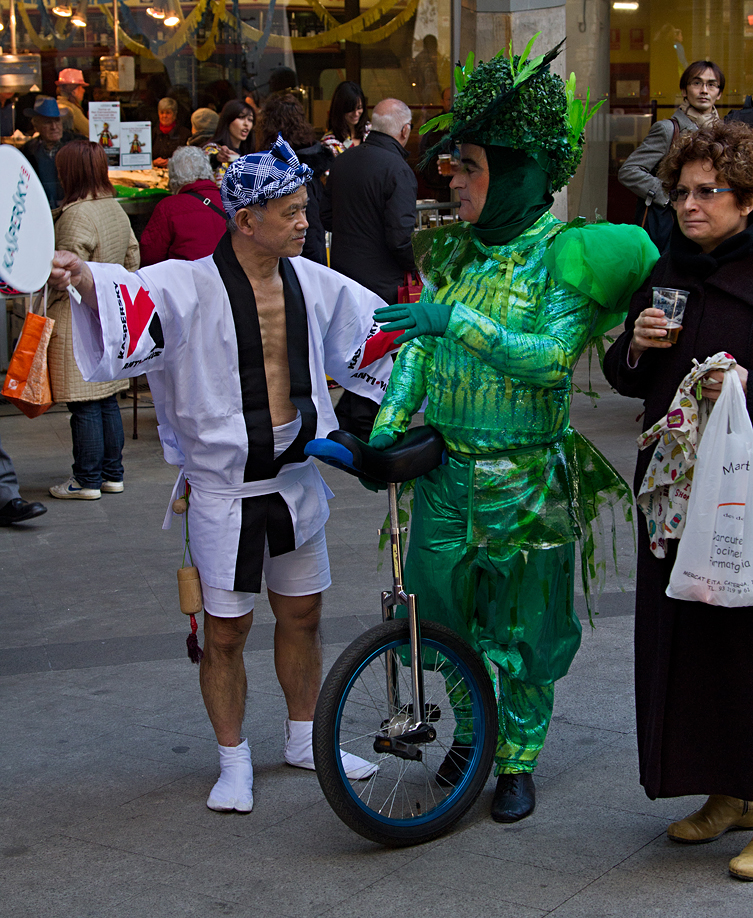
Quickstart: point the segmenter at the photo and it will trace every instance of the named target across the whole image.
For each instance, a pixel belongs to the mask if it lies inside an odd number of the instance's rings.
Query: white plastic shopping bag
[[[735,369],[725,372],[721,394],[713,409],[699,447],[685,526],[666,593],[669,597],[730,607],[753,605],[753,510],[749,513],[746,527],[746,505],[753,508],[753,430],[739,376]]]

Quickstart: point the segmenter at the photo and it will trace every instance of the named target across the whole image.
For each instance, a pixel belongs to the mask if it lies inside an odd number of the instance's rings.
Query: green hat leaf
[[[575,74],[571,72],[570,76],[565,86],[565,90],[567,101],[568,131],[568,139],[574,150],[582,144],[582,136],[586,125],[606,100],[602,99],[589,109],[590,99],[590,87],[586,92],[586,98],[585,103],[581,100],[575,98],[576,79]]]

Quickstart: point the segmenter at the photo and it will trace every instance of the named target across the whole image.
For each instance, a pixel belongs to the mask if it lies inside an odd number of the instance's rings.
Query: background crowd
[[[394,303],[406,272],[414,268],[411,246],[419,184],[405,151],[413,126],[410,108],[396,99],[377,102],[369,122],[365,95],[358,84],[347,80],[336,87],[330,105],[326,132],[319,138],[297,94],[295,74],[283,68],[270,79],[270,92],[262,101],[255,92],[236,99],[231,87],[221,94],[205,94],[193,112],[180,92],[164,95],[139,112],[152,123],[152,180],[157,176],[170,193],[159,200],[148,218],[130,220],[115,199],[120,172],[110,181],[103,143],[91,142],[86,107],[89,86],[80,70],[67,68],[59,72],[55,98],[43,94],[24,100],[3,99],[3,136],[16,124],[14,140],[36,171],[44,187],[56,223],[56,246],[78,253],[85,260],[118,263],[131,270],[170,259],[193,260],[212,255],[228,224],[219,190],[228,167],[241,156],[270,149],[281,134],[314,176],[308,187],[307,232],[302,256],[326,266],[329,262],[325,233],[331,232],[332,267]],[[73,359],[68,298],[61,295],[49,307],[56,322],[49,358],[54,401],[65,402],[70,410],[74,460],[70,479],[49,489],[52,497],[94,500],[123,488],[122,427],[115,397],[124,383],[84,383]],[[337,412],[341,426],[367,438],[377,409],[371,401],[347,392]],[[32,135],[21,143],[19,126]]]

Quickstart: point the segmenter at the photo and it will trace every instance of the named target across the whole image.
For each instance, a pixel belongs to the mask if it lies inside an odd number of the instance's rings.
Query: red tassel
[[[186,640],[187,650],[188,656],[192,663],[199,664],[203,656],[203,651],[199,645],[197,636],[198,626],[195,615],[190,615],[191,629],[191,633]]]

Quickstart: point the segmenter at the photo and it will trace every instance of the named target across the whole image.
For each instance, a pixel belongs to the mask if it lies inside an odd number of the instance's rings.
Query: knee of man
[[[245,616],[238,618],[221,618],[205,613],[205,650],[214,651],[219,653],[230,654],[243,649],[250,627],[250,623]]]
[[[284,626],[313,631],[318,629],[320,623],[322,607],[321,593],[309,596],[295,597],[279,597],[282,602],[275,603],[275,613],[278,620]]]

